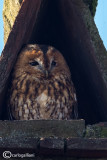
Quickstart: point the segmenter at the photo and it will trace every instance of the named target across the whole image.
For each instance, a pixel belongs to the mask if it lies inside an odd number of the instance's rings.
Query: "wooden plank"
[[[3,51],[1,56],[0,59],[0,117],[1,119],[2,111],[6,105],[4,104],[4,100],[6,97],[6,92],[8,84],[10,72],[11,72],[12,68],[13,67],[17,57],[17,55],[24,44],[28,43],[29,40],[31,36],[34,26],[36,23],[39,15],[43,8],[44,4],[46,5],[47,4],[46,1],[42,0],[24,0],[22,4],[21,8],[18,15],[16,19],[12,30],[9,36],[6,44]]]
[[[69,121],[63,120],[64,121],[56,120],[33,120],[29,121],[0,121],[0,153],[1,155],[3,151],[8,150],[12,152],[13,153],[18,153],[16,152],[23,153],[35,153],[36,155],[43,156],[63,156],[67,157],[92,158],[107,158],[107,138],[82,138],[85,130],[85,127],[84,120],[73,120]]]
[[[53,138],[44,138],[40,139],[40,142],[39,155],[43,155],[47,156],[51,155],[56,156],[54,155],[60,156],[64,155],[64,151],[65,145],[64,147],[65,143],[64,145],[64,139],[63,138],[59,138],[55,137],[57,138],[53,137],[55,138],[51,137]]]
[[[26,137],[60,137],[64,138],[69,137],[82,137],[85,129],[85,121],[83,120],[49,120],[33,120],[29,121],[0,121],[0,137],[6,137],[4,138],[11,137],[9,138],[17,137],[21,138]]]
[[[100,150],[107,150],[107,138],[98,138],[100,139],[96,138],[72,138],[70,139],[71,138],[67,139],[67,149],[70,150],[74,149],[83,150],[97,150],[95,151]]]
[[[22,149],[22,151],[26,149],[27,150],[35,150],[35,152],[38,148],[39,142],[39,138],[35,137],[26,137],[26,136],[22,138],[16,137],[8,138],[10,137],[4,138],[1,137],[0,140],[0,150],[3,149],[3,150],[6,149],[10,149],[14,150],[17,149],[21,151]]]
[[[25,154],[26,153],[32,153],[36,155],[34,156],[52,157],[56,156],[59,157],[63,157],[61,156],[68,158],[66,157],[83,158],[107,158],[107,139],[97,138],[98,139],[92,138],[93,139],[79,138],[74,138],[66,139],[54,137],[44,138],[40,139],[36,137],[26,137],[21,139],[16,137],[12,137],[11,139],[7,137],[8,138],[4,138],[0,139],[0,154],[3,155],[1,154],[5,151],[10,151],[13,153]]]
[[[16,154],[17,157],[15,158],[19,157],[20,158],[20,155],[24,156],[25,154],[25,157],[35,157],[36,154],[38,154],[38,148],[39,142],[39,138],[35,137],[27,137],[19,138],[14,137],[10,138],[9,137],[5,138],[0,138],[0,156],[3,157],[3,153],[6,152],[13,153],[11,154]],[[16,157],[12,156],[13,159]],[[12,155],[8,154],[6,154],[10,156]],[[18,154],[19,156],[17,156]]]
[[[67,142],[67,150],[66,155],[68,156],[87,158],[107,158],[107,138],[89,138],[91,139],[87,138],[70,138],[72,139],[68,139]]]
[[[105,82],[102,76],[101,70],[99,64],[95,55],[96,55],[90,35],[85,23],[84,24],[83,18],[81,15],[81,7],[86,7],[82,1],[83,0],[77,1],[79,0],[59,0],[58,3],[59,3],[59,7],[58,9],[61,15],[62,19],[62,25],[64,29],[64,33],[66,34],[66,40],[65,44],[66,48],[66,53],[70,56],[66,56],[66,57],[71,68],[73,72],[73,77],[77,91],[79,107],[79,110],[80,116],[86,120],[86,123],[95,123],[99,121],[107,121],[107,87]]]

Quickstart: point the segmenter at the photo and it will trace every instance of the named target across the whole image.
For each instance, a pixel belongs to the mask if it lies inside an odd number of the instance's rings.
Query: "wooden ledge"
[[[26,137],[41,137],[39,138],[46,137],[60,137],[64,138],[73,137],[82,137],[85,129],[85,121],[83,120],[49,120],[33,120],[29,121],[0,121],[0,137],[10,138],[17,137],[21,138]]]
[[[107,158],[107,138],[101,138],[97,139],[93,138],[92,139],[86,138],[72,138],[68,139],[54,138],[43,138],[41,139],[33,137],[32,138],[28,137],[26,137],[22,139],[14,137],[10,139],[8,138],[1,138],[0,141],[0,154],[3,155],[1,154],[5,151],[9,151],[14,154],[18,153],[23,154],[28,153],[32,153],[36,155],[34,156],[38,156],[55,157],[53,156],[62,157],[66,157],[85,158]]]
[[[107,138],[86,138],[84,137],[85,125],[85,121],[83,120],[68,120],[70,121],[64,120],[32,120],[30,121],[0,121],[0,153],[2,157],[2,155],[4,151],[9,151],[14,154],[15,153],[25,154],[26,153],[32,153],[36,155],[34,156],[42,156],[51,157],[49,156],[55,157],[53,156],[62,157],[67,157],[88,158],[107,158]]]

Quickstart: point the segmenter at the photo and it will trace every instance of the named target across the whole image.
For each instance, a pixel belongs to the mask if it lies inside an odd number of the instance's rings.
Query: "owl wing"
[[[70,93],[73,98],[72,110],[71,119],[78,119],[78,105],[77,101],[76,90],[75,90],[73,82],[71,82],[71,86]]]
[[[9,120],[15,120],[13,116],[12,115],[11,108],[10,110],[10,105],[8,105],[7,110],[7,115]]]
[[[72,105],[72,110],[71,119],[78,119],[78,107],[77,102],[74,102],[73,107]]]

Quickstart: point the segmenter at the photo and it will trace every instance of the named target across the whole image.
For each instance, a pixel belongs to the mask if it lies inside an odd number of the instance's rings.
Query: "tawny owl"
[[[53,47],[44,45],[30,44],[29,44],[22,50],[18,58],[12,74],[12,81],[10,90],[10,94],[8,102],[9,111],[11,116],[11,119],[21,120],[44,119],[58,119],[60,120],[77,118],[77,102],[75,89],[72,81],[70,71],[63,56],[62,56],[60,52]]]

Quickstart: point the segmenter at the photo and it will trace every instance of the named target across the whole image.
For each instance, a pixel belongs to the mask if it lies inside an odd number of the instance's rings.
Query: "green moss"
[[[107,136],[107,127],[102,127],[101,136],[101,138],[106,138]]]
[[[107,124],[103,123],[105,124],[98,123],[100,124],[90,125],[86,126],[86,130],[85,135],[86,138],[107,138]]]
[[[89,125],[86,127],[86,131],[85,136],[87,138],[100,138],[101,137],[101,133],[102,129],[99,125]]]
[[[88,5],[92,15],[94,17],[96,12],[96,8],[98,4],[98,0],[83,0],[86,4],[87,5]]]

